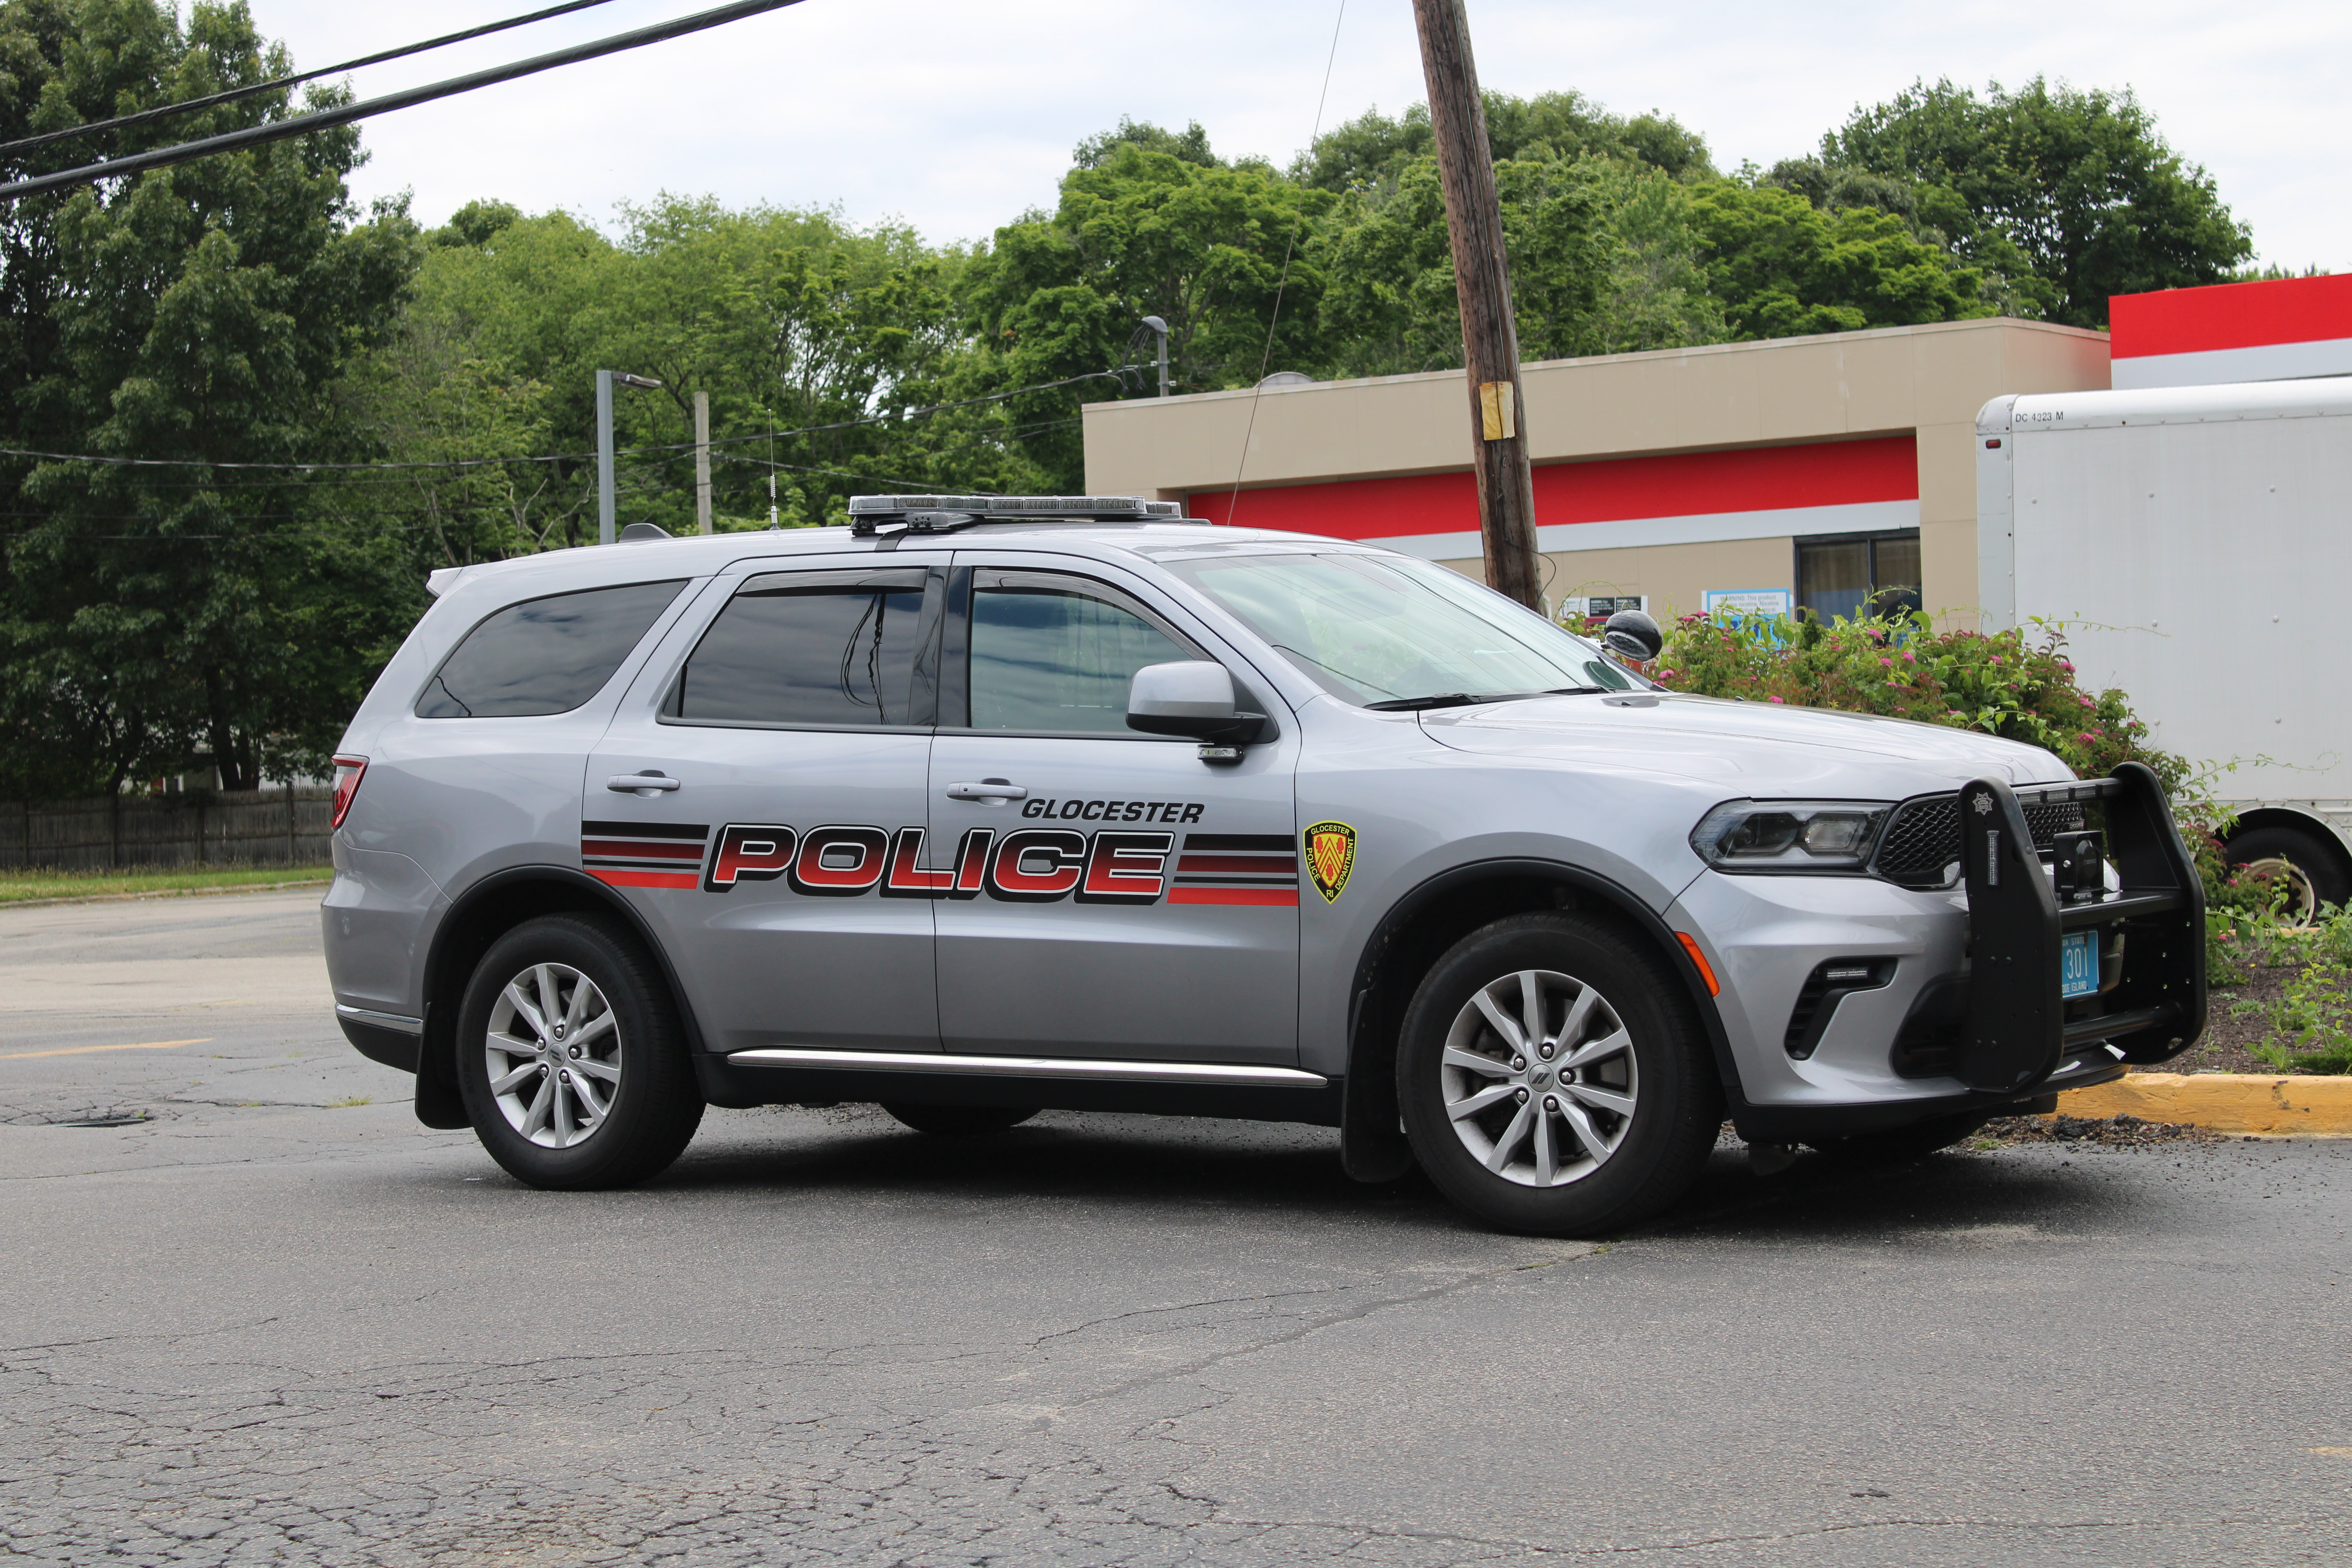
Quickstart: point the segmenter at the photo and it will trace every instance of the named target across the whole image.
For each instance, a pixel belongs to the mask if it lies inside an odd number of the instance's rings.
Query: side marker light
[[[1690,934],[1679,931],[1675,933],[1679,942],[1696,967],[1712,997],[1720,994],[1720,986],[1717,976],[1696,941]]]

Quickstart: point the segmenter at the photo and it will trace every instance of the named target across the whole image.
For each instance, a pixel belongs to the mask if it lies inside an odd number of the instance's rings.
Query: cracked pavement
[[[509,1182],[466,1136],[417,1128],[400,1076],[356,1058],[328,1017],[311,893],[0,912],[0,1547],[27,1563],[435,1564],[1440,1564],[1633,1559],[1693,1564],[2338,1563],[2352,1560],[2352,1399],[2345,1393],[2352,1141],[2014,1147],[1861,1174],[1811,1162],[1759,1182],[1727,1143],[1696,1194],[1657,1226],[1598,1247],[1481,1233],[1418,1185],[1368,1191],[1345,1181],[1328,1131],[1055,1112],[987,1141],[928,1140],[866,1109],[717,1112],[672,1173],[628,1194],[541,1194]]]

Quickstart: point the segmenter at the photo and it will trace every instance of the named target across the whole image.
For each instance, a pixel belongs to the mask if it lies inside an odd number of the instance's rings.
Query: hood
[[[1826,710],[1754,704],[1673,693],[1643,693],[1608,698],[1589,695],[1533,699],[1426,712],[1420,716],[1430,738],[1454,750],[1699,778],[1726,787],[1727,795],[1893,799],[1958,785],[1978,777],[1998,777],[2013,785],[2073,780],[2071,769],[2046,750],[1972,731],[1912,721]]]

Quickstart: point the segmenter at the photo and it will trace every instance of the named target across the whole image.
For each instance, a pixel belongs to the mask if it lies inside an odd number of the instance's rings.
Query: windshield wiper
[[[1524,700],[1545,695],[1586,694],[1603,692],[1612,689],[1597,686],[1579,686],[1567,688],[1495,693],[1452,692],[1422,697],[1395,699],[1363,704],[1366,710],[1379,711],[1415,711],[1433,709]]]

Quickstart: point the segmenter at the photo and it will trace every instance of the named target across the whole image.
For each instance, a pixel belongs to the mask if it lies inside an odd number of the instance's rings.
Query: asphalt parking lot
[[[461,1135],[418,1128],[401,1076],[356,1058],[328,1017],[311,892],[0,911],[0,1534],[16,1561],[117,1563],[1482,1563],[1617,1559],[1703,1564],[2352,1563],[2352,1141],[2004,1147],[1862,1174],[1811,1162],[1759,1181],[1727,1143],[1697,1194],[1658,1226],[1599,1246],[1481,1233],[1423,1189],[1353,1187],[1324,1131],[1058,1113],[982,1142],[928,1141],[868,1110],[713,1112],[684,1161],[641,1191],[564,1196],[519,1187]]]

